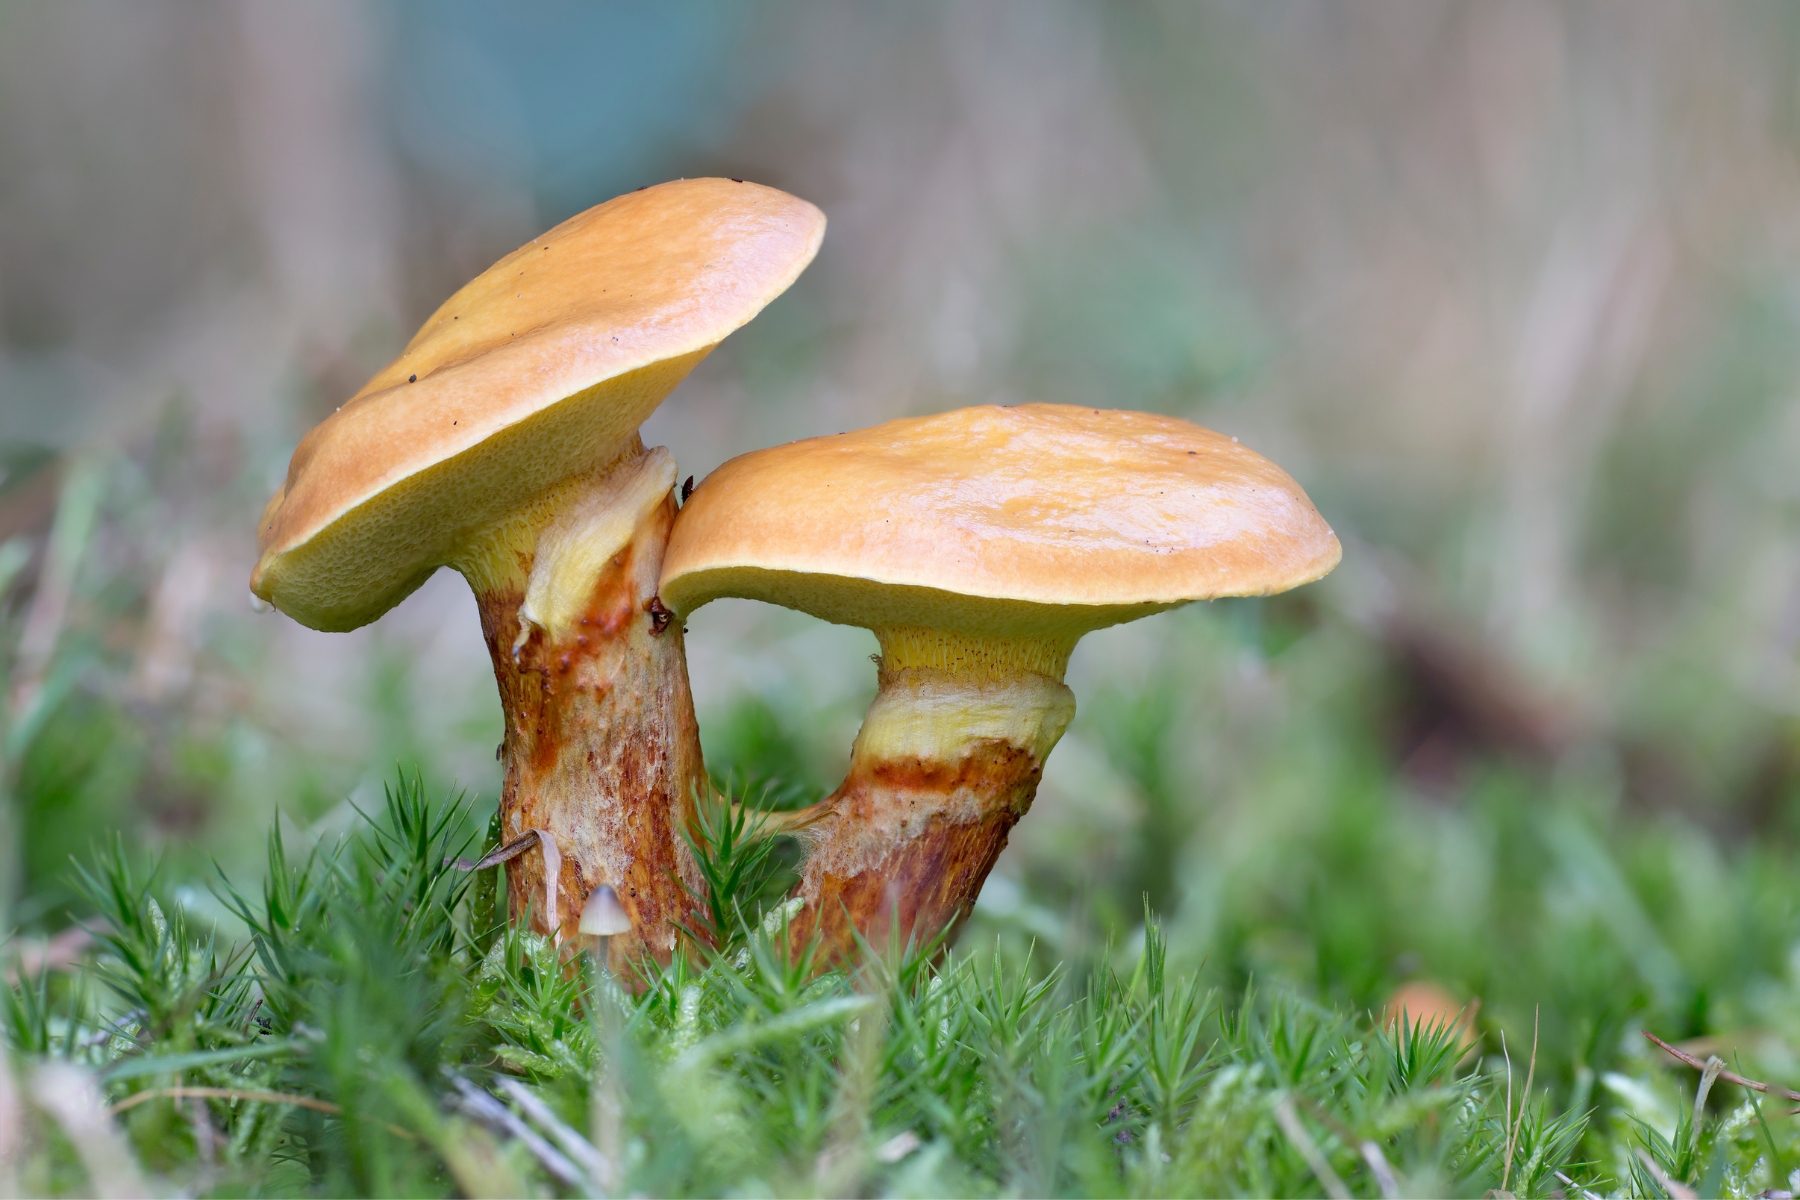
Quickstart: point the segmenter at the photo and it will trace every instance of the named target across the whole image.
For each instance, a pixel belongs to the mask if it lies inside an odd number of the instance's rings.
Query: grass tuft
[[[1453,1027],[1376,1023],[1267,981],[1224,990],[1175,960],[1159,920],[1147,913],[1139,949],[1069,964],[1005,937],[942,954],[871,953],[852,969],[819,973],[765,914],[770,861],[755,813],[722,801],[703,812],[694,837],[709,892],[696,898],[698,947],[632,997],[591,960],[570,965],[544,937],[495,923],[493,891],[454,865],[485,827],[461,796],[432,801],[418,776],[402,776],[348,837],[297,852],[273,829],[260,890],[216,884],[229,920],[201,916],[114,842],[77,871],[94,941],[83,961],[17,975],[0,992],[0,1016],[18,1108],[11,1175],[24,1191],[76,1195],[102,1185],[92,1158],[109,1126],[148,1187],[202,1194],[1069,1194],[1073,1195],[1312,1194],[1749,1194],[1798,1156],[1788,1121],[1767,1117],[1715,1071],[1712,1091],[1669,1106],[1666,1126],[1645,1106],[1668,1093],[1668,1074],[1607,1075],[1608,1095],[1639,1091],[1640,1115],[1538,1085],[1535,1060],[1468,1051]],[[66,1132],[70,1078],[104,1098],[112,1113],[85,1143]],[[64,1090],[32,1098],[40,1077]]]

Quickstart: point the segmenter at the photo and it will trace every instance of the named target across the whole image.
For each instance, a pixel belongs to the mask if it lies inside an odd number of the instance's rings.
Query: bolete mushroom
[[[1383,1008],[1380,1021],[1382,1027],[1404,1036],[1415,1030],[1443,1036],[1454,1041],[1460,1050],[1466,1052],[1480,1039],[1476,1021],[1480,1008],[1480,999],[1463,1002],[1443,986],[1430,980],[1415,980],[1401,984],[1392,992]]]
[[[816,254],[826,222],[815,206],[773,188],[723,179],[690,179],[638,190],[582,212],[501,260],[445,301],[395,360],[302,440],[259,525],[260,560],[250,581],[253,593],[314,630],[347,631],[377,619],[444,565],[461,572],[474,590],[504,709],[502,828],[515,848],[531,837],[544,851],[519,856],[508,873],[511,914],[558,938],[575,933],[595,889],[611,887],[633,930],[608,947],[615,967],[647,952],[667,962],[685,906],[679,874],[690,869],[677,828],[704,777],[679,627],[655,600],[663,550],[675,512],[675,466],[666,448],[644,449],[638,427],[711,349],[788,287]]]
[[[1273,594],[1322,577],[1340,560],[1340,544],[1300,487],[1275,465],[1229,438],[1181,420],[1132,412],[1034,404],[972,408],[759,450],[726,462],[699,487],[677,517],[664,562],[660,596],[682,618],[717,597],[750,597],[873,630],[879,642],[879,691],[854,742],[847,778],[832,795],[788,825],[805,828],[810,847],[798,891],[806,906],[791,928],[797,944],[818,932],[827,960],[850,954],[858,932],[879,945],[890,934],[927,942],[968,911],[1015,824],[1034,799],[1044,761],[1074,715],[1074,698],[1062,675],[1082,634],[1200,599]]]

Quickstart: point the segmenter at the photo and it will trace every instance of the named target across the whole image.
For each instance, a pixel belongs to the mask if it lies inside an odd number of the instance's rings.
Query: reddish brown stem
[[[796,950],[817,935],[821,964],[841,963],[857,956],[859,935],[875,948],[923,946],[956,927],[968,913],[1015,826],[1034,800],[1045,759],[1073,713],[1073,698],[1061,683],[1045,674],[1021,670],[1004,676],[940,668],[896,666],[892,652],[882,661],[881,686],[853,749],[851,766],[843,785],[802,824],[811,849],[796,894],[806,902],[790,928]]]
[[[839,791],[823,803],[829,810],[797,891],[807,902],[791,928],[796,950],[818,934],[821,962],[841,962],[856,956],[858,934],[876,949],[924,945],[965,918],[1015,825],[1033,799],[1042,770],[1027,751],[1002,742],[981,744],[955,765],[919,761],[883,762],[854,769]],[[898,815],[908,828],[901,838],[891,836]],[[966,801],[979,796],[979,812],[970,812]]]
[[[561,857],[556,931],[545,923],[544,855],[527,852],[507,864],[509,904],[515,922],[530,911],[533,928],[570,942],[588,895],[603,883],[612,886],[633,922],[632,932],[609,939],[609,963],[622,974],[645,955],[667,964],[686,905],[681,879],[691,869],[678,832],[703,773],[680,624],[657,619],[655,599],[662,554],[676,507],[671,495],[638,524],[629,543],[601,568],[579,616],[561,631],[530,626],[521,637],[522,587],[498,587],[478,596],[483,630],[494,666],[505,717],[502,823],[508,841],[535,829],[552,834]]]

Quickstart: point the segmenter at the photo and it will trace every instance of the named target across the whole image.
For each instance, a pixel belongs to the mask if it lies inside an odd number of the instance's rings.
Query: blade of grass
[[[591,1190],[592,1182],[572,1162],[496,1098],[476,1087],[466,1079],[459,1077],[453,1082],[457,1092],[455,1103],[465,1114],[497,1135],[515,1140],[522,1144],[544,1170],[563,1187],[575,1190]]]
[[[197,1068],[237,1062],[276,1058],[300,1049],[304,1044],[293,1040],[254,1046],[229,1048],[172,1055],[128,1058],[116,1062],[99,1073],[103,1082],[110,1083],[152,1075],[172,1074]]]
[[[1722,1059],[1715,1055],[1707,1059],[1698,1085],[1696,1090],[1690,1134],[1690,1150],[1697,1150],[1700,1138],[1706,1100],[1714,1082],[1719,1076],[1725,1065]]]
[[[112,1120],[93,1074],[69,1063],[52,1062],[39,1065],[31,1076],[31,1097],[34,1104],[53,1118],[75,1148],[87,1172],[93,1195],[100,1197],[140,1197],[152,1194],[128,1145]]]
[[[1697,1200],[1697,1193],[1687,1186],[1672,1179],[1655,1160],[1651,1155],[1639,1147],[1635,1152],[1638,1159],[1670,1200]]]
[[[1513,1140],[1515,1131],[1513,1115],[1513,1073],[1504,1030],[1500,1030],[1503,1058],[1506,1069],[1506,1083],[1504,1128],[1505,1134],[1504,1151],[1503,1181],[1500,1190],[1504,1192],[1509,1181],[1514,1148]]]
[[[13,1075],[5,1031],[0,1031],[0,1193],[10,1196],[20,1195],[16,1177],[16,1160],[21,1141],[22,1112]]]
[[[1279,1126],[1307,1164],[1312,1173],[1333,1200],[1349,1200],[1350,1192],[1298,1118],[1291,1096],[1283,1094],[1274,1106],[1273,1112]]]
[[[497,1085],[523,1112],[525,1117],[545,1132],[567,1156],[575,1160],[593,1181],[611,1179],[611,1165],[595,1146],[560,1119],[540,1097],[514,1079],[502,1077],[496,1081]]]
[[[690,1069],[708,1061],[749,1050],[770,1042],[845,1020],[869,1010],[880,1002],[875,998],[867,996],[849,996],[818,1001],[771,1019],[713,1035],[699,1042],[675,1060],[676,1067]]]

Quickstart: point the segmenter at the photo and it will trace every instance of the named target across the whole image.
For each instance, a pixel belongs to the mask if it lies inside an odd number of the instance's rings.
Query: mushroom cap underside
[[[1178,419],[1134,412],[1033,404],[969,408],[766,449],[730,460],[709,477],[680,510],[665,557],[660,597],[673,610],[684,615],[712,599],[730,596],[766,600],[837,622],[866,626],[922,626],[982,636],[1039,637],[1082,633],[1198,599],[1272,594],[1318,579],[1342,557],[1338,540],[1297,483],[1276,465],[1227,437]]]
[[[470,534],[494,524],[564,479],[603,467],[631,445],[637,428],[703,356],[788,287],[817,253],[826,221],[817,207],[773,188],[721,179],[693,179],[645,188],[581,213],[505,257],[446,301],[395,360],[302,440],[258,527],[261,558],[251,581],[253,591],[314,629],[349,629],[373,620],[414,589]]]

